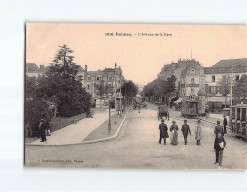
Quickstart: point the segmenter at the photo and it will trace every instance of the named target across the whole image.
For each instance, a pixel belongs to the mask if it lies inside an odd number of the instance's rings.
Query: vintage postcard
[[[247,170],[247,134],[246,130],[247,112],[247,26],[241,25],[181,25],[149,24],[100,24],[78,23],[26,23],[25,64],[25,112],[23,133],[24,137],[24,167],[80,168],[101,168],[186,170],[190,169],[221,170]]]

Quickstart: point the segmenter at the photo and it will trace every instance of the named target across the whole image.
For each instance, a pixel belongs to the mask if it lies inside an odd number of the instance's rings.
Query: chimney
[[[87,72],[87,65],[85,65],[85,72]]]
[[[40,65],[40,71],[44,70],[45,66],[44,65]]]

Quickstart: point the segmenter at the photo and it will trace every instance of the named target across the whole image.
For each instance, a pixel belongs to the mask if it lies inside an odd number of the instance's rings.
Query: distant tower
[[[192,46],[191,48],[191,61],[192,59]]]

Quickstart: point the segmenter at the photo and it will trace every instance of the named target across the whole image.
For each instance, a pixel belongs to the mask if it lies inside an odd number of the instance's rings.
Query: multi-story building
[[[172,75],[176,76],[176,81],[175,86],[176,84],[176,90],[174,94],[174,96],[189,96],[192,94],[196,95],[197,94],[199,89],[198,88],[199,83],[203,82],[203,68],[199,63],[199,62],[194,59],[190,60],[189,59],[185,60],[186,59],[183,60],[179,59],[177,63],[173,62],[169,64],[164,65],[159,75],[161,77],[165,79],[166,79]],[[201,76],[199,80],[199,72]],[[195,82],[194,83],[194,84],[191,83]]]
[[[230,94],[228,94],[227,101],[223,96],[222,87],[220,86],[220,82],[223,77],[230,77],[230,84],[234,85],[234,83],[240,79],[243,74],[247,74],[247,58],[243,58],[241,59],[237,59],[221,60],[211,67],[202,67],[197,61],[193,60],[180,60],[176,63],[172,62],[173,63],[164,66],[161,71],[159,75],[166,79],[173,74],[177,78],[176,85],[177,90],[179,91],[178,96],[189,96],[194,94],[196,96],[198,93],[200,88],[203,87],[205,90],[207,98],[207,101],[215,102],[219,102],[230,104]],[[201,89],[200,93],[203,91]]]
[[[204,71],[206,78],[205,78],[209,96],[218,96],[218,97],[222,95],[221,88],[219,84],[222,78],[227,76],[231,78],[233,84],[240,79],[243,74],[247,74],[247,58],[242,58],[244,59],[235,59],[225,60],[221,60],[211,67],[204,67]]]
[[[205,89],[205,78],[203,68],[199,63],[199,62],[194,60],[190,60],[190,63],[187,63],[186,67],[182,72],[180,78],[180,87],[181,91],[180,96],[184,97],[193,97],[198,96],[198,93],[200,89]]]
[[[109,98],[106,96],[110,96],[113,98],[119,98],[120,96],[120,89],[121,87],[124,83],[124,77],[123,77],[121,68],[111,68],[106,68],[103,70],[92,71],[88,71],[87,66],[88,65],[85,65],[84,78],[83,82],[82,80],[83,85],[88,93],[90,93],[95,100],[99,99],[100,98],[100,94],[98,89],[97,87],[103,80],[103,84],[108,86],[108,94],[105,94],[103,98],[105,99]]]

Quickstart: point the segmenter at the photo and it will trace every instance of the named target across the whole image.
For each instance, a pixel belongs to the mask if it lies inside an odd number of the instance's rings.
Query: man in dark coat
[[[46,127],[45,126],[44,121],[42,118],[39,125],[39,129],[41,137],[41,141],[39,142],[43,142],[46,141],[44,142],[48,141],[46,139],[46,135],[45,131]]]
[[[187,137],[189,133],[191,137],[191,133],[189,125],[187,124],[187,120],[184,120],[184,124],[182,126],[181,130],[183,134],[184,138],[185,145],[187,145]]]
[[[224,130],[224,134],[227,134],[226,126],[228,125],[227,119],[225,115],[222,117],[224,118],[223,121]]]
[[[164,145],[166,145],[166,138],[170,137],[168,135],[168,131],[167,133],[168,129],[167,126],[164,122],[164,119],[162,119],[161,122],[160,126],[159,124],[160,136],[159,142],[161,145],[161,141],[163,137],[164,139]]]
[[[216,139],[215,137],[214,148],[216,156],[216,159],[215,164],[219,163],[220,166],[222,166],[223,158],[223,152],[226,145],[226,143],[224,139],[224,137],[222,133],[218,133],[220,134],[217,134]]]
[[[224,131],[222,126],[220,125],[220,121],[217,121],[217,126],[215,126],[215,128],[214,132],[216,135],[216,136],[220,133],[224,135]]]

